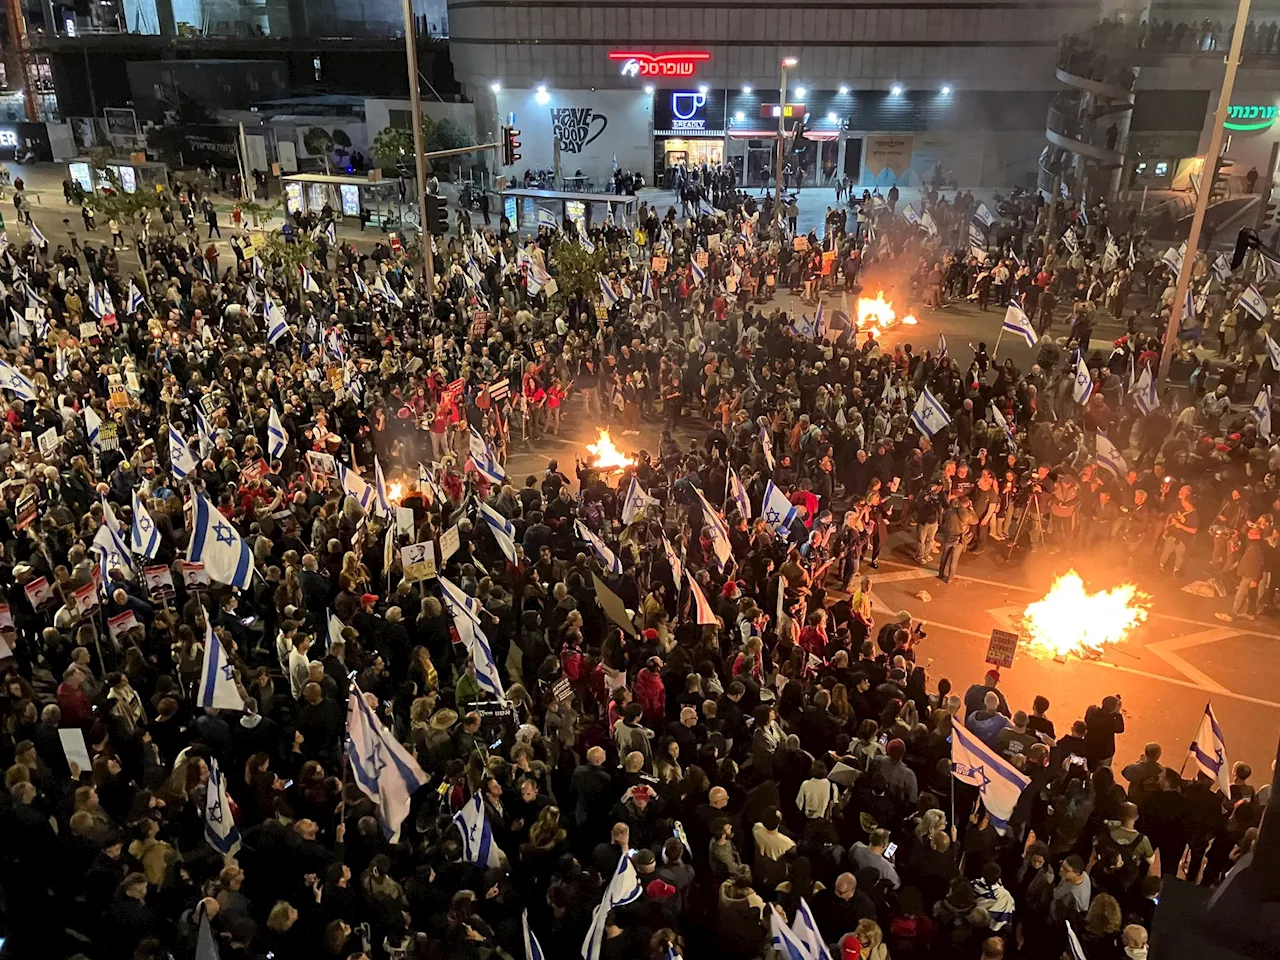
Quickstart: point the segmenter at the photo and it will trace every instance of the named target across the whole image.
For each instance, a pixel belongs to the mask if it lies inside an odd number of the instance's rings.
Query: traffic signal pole
[[[422,131],[422,116],[416,43],[415,21],[411,0],[402,0],[408,76],[411,105],[411,119],[413,131],[419,219],[419,233],[422,246],[425,272],[424,283],[428,313],[434,317],[434,241],[427,229],[426,216],[426,166],[425,147]]]

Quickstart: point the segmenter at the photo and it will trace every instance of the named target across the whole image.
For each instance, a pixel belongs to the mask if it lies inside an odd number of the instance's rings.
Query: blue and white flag
[[[354,498],[363,510],[367,512],[374,500],[374,492],[373,487],[351,468],[339,462],[336,464],[341,488],[345,494]]]
[[[621,515],[624,525],[631,525],[643,510],[649,507],[658,505],[657,499],[649,495],[640,485],[636,477],[632,475],[622,507]]]
[[[128,288],[127,305],[126,312],[131,315],[139,313],[145,304],[145,298],[135,283],[131,280]]]
[[[920,224],[931,236],[937,236],[939,232],[937,225],[929,211],[925,210],[920,217]]]
[[[785,921],[784,917],[771,907],[765,907],[769,912],[772,944],[780,960],[814,960],[813,956],[806,944]]]
[[[656,299],[654,287],[651,277],[650,270],[646,269],[642,283],[641,294],[642,299],[651,300]]]
[[[255,570],[250,550],[234,527],[203,494],[193,490],[193,531],[187,552],[189,561],[203,563],[206,571],[212,580],[245,590],[250,586]]]
[[[1165,250],[1161,256],[1161,262],[1175,273],[1180,273],[1183,259],[1182,253],[1174,247],[1170,247]]]
[[[1011,425],[1004,416],[996,405],[992,402],[991,409],[992,419],[996,426],[1002,429],[1010,444],[1012,445],[1016,443],[1015,433]]]
[[[729,466],[727,477],[727,483],[728,499],[734,503],[741,517],[745,519],[750,519],[752,515],[750,501],[746,490],[735,470]]]
[[[920,433],[931,437],[952,422],[950,417],[941,403],[926,385],[915,403],[911,416],[912,422]]]
[[[150,558],[155,558],[160,545],[160,539],[158,531],[154,522],[135,489],[132,495],[132,509],[131,548],[134,553]]]
[[[481,515],[488,525],[503,554],[510,563],[516,564],[518,560],[515,548],[515,529],[513,523],[487,503],[480,502],[479,506]]]
[[[484,809],[483,795],[477,791],[468,802],[454,815],[453,820],[462,836],[463,858],[469,862],[486,869],[499,867],[504,855],[497,844]]]
[[[1256,396],[1250,411],[1257,424],[1259,435],[1265,440],[1269,442],[1271,438],[1271,417],[1272,397],[1271,388],[1268,384],[1262,388]]]
[[[536,937],[531,930],[528,919],[528,912],[526,908],[522,913],[522,919],[523,941],[525,949],[525,960],[545,960],[545,956]]]
[[[46,307],[48,300],[32,287],[28,281],[24,280],[23,284],[28,306]]]
[[[329,220],[326,225],[324,231],[328,244],[331,246],[337,246],[336,227],[334,220]]]
[[[395,515],[395,506],[390,503],[384,474],[379,460],[375,455],[374,468],[375,483],[374,484],[377,508],[379,513],[386,519],[392,519]]]
[[[288,333],[288,324],[283,309],[273,300],[268,296],[265,303],[264,312],[268,344],[274,345],[277,341]]]
[[[436,482],[432,474],[423,464],[419,463],[419,476],[418,485],[419,491],[428,493],[431,499],[431,504],[438,505],[447,504],[449,499],[446,493]]]
[[[695,488],[702,510],[702,523],[711,530],[713,539],[713,550],[721,567],[727,563],[732,555],[732,550],[728,528],[723,519],[706,499],[701,490]],[[697,530],[694,535],[701,534]]]
[[[1038,339],[1034,327],[1027,315],[1018,304],[1010,302],[1007,307],[1001,330],[1010,332],[1021,336],[1029,347],[1034,347]]]
[[[995,221],[995,217],[983,202],[979,202],[973,214],[973,218],[977,220],[986,228],[990,228]]]
[[[1070,922],[1071,921],[1064,921],[1067,933],[1067,941],[1072,960],[1088,960],[1085,954],[1081,943]]]
[[[206,453],[216,445],[214,432],[203,411],[200,407],[196,407],[196,415],[198,438],[202,455]]]
[[[598,274],[598,278],[599,288],[607,309],[616,305],[619,299],[618,295],[613,290],[612,286],[603,274]]]
[[[631,860],[630,850],[624,850],[604,892],[601,902],[594,912],[590,926],[581,948],[583,960],[599,960],[607,916],[612,910],[638,900],[643,892],[643,886]]]
[[[1220,253],[1213,262],[1211,266],[1212,271],[1216,275],[1220,282],[1225,283],[1232,273],[1230,265],[1225,255]]]
[[[944,334],[940,332],[938,336],[938,351],[937,356],[939,360],[948,357],[948,352],[947,343]]]
[[[215,758],[210,757],[208,761],[208,777],[204,812],[205,816],[205,838],[223,857],[233,857],[239,849],[241,844],[240,833],[234,819],[232,810],[228,801],[225,778],[219,768]]]
[[[982,802],[993,822],[1001,831],[1006,827],[1022,792],[1030,783],[1030,779],[1002,757],[993,751],[961,724],[955,724],[952,729],[951,758],[953,775],[959,780],[978,788]]]
[[[662,538],[665,557],[671,569],[673,582],[678,586],[683,577],[683,564],[665,534]]]
[[[168,430],[169,457],[171,465],[171,472],[177,481],[186,479],[198,469],[198,465],[184,437],[171,423]]]
[[[815,315],[813,326],[814,336],[818,339],[825,339],[829,328],[829,322],[825,312],[824,305],[819,301]]]
[[[112,586],[110,571],[117,568],[128,580],[135,580],[136,576],[131,556],[118,529],[118,521],[116,521],[116,530],[104,523],[97,531],[92,541],[92,546],[98,553],[102,577],[100,587],[102,594],[109,597]]]
[[[902,216],[910,225],[918,225],[920,221],[920,217],[911,203],[907,203],[902,210]]]
[[[702,590],[697,583],[691,572],[686,570],[690,592],[695,607],[695,625],[716,625],[720,623]]]
[[[492,483],[501,484],[505,478],[505,472],[497,460],[486,438],[473,426],[468,426],[468,432],[469,450],[470,456],[477,469],[487,477]]]
[[[359,789],[377,805],[384,833],[392,843],[398,842],[402,823],[408,814],[413,793],[430,780],[410,752],[379,722],[359,688],[354,686],[348,701],[346,754],[350,761],[353,778]]]
[[[288,445],[289,439],[274,404],[270,408],[268,418],[267,438],[268,456],[273,460],[280,458]]]
[[[1082,405],[1087,403],[1093,393],[1093,382],[1092,377],[1084,360],[1083,352],[1080,352],[1077,357],[1074,380],[1072,390],[1075,401]]]
[[[1270,311],[1265,300],[1254,285],[1250,284],[1242,293],[1237,302],[1237,306],[1243,309],[1259,321],[1264,321],[1270,317]]]
[[[554,230],[559,228],[560,225],[555,216],[551,211],[541,207],[537,208],[537,225],[540,227],[547,227]]]
[[[491,646],[481,627],[474,611],[465,606],[459,607],[455,597],[447,601],[460,640],[468,652],[475,669],[476,679],[481,688],[493,697],[499,700],[504,699],[504,689],[501,677],[493,658]]]
[[[1144,416],[1154,411],[1159,405],[1159,401],[1156,382],[1149,365],[1145,365],[1132,388],[1131,393],[1135,403]]]
[[[234,670],[220,641],[213,633],[210,616],[206,610],[205,615],[205,631],[203,659],[195,705],[204,708],[244,711],[244,702],[235,683]]]
[[[705,279],[705,272],[698,264],[695,259],[691,263],[691,271],[693,284],[696,286],[700,285]]]
[[[1198,728],[1189,748],[1189,758],[1199,770],[1211,779],[1224,797],[1230,796],[1231,776],[1231,766],[1228,760],[1223,734],[1212,709],[1211,702],[1206,707]]]
[[[766,425],[761,425],[759,431],[759,441],[761,444],[767,467],[772,471],[775,469],[776,465],[773,449],[773,445],[771,433]]]
[[[792,523],[796,520],[797,510],[784,493],[770,480],[767,484],[763,499],[761,516],[768,528],[780,538],[787,538]]]
[[[308,269],[304,265],[300,267],[301,273],[301,285],[304,293],[312,293],[319,294],[321,289]]]
[[[447,578],[443,576],[438,576],[437,582],[441,589],[442,598],[446,607],[455,621],[463,617],[474,625],[479,625],[478,608],[478,601],[463,591]]]
[[[37,398],[37,391],[33,382],[14,366],[0,359],[0,388],[10,390],[21,399],[34,402]]]
[[[1280,345],[1268,334],[1264,334],[1264,342],[1268,359],[1274,371],[1280,371]]]
[[[93,446],[98,446],[100,439],[100,433],[102,421],[100,417],[91,406],[87,405],[83,408],[84,426],[88,443]]]
[[[1124,478],[1128,472],[1128,466],[1120,450],[1103,434],[1099,432],[1096,438],[1096,462],[1102,467],[1108,470],[1118,479]]]
[[[798,338],[805,340],[815,339],[817,332],[817,328],[815,323],[805,314],[793,321],[791,328]]]
[[[31,239],[37,246],[43,248],[48,247],[48,241],[33,221],[30,225]]]
[[[968,226],[968,236],[970,245],[977,248],[985,253],[986,249],[986,237],[981,227],[971,221]]]
[[[575,531],[578,537],[589,544],[601,561],[607,571],[615,575],[620,575],[624,572],[621,560],[608,546],[604,541],[579,520],[575,522]]]
[[[811,909],[802,896],[797,906],[795,918],[791,926],[792,931],[801,942],[805,944],[813,960],[832,960],[830,952],[824,939],[819,930]]]

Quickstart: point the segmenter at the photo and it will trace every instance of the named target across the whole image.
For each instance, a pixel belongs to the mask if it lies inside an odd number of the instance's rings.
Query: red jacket
[[[636,702],[640,703],[644,710],[644,721],[651,727],[664,721],[666,713],[665,688],[659,672],[645,668],[638,672],[634,687]]]

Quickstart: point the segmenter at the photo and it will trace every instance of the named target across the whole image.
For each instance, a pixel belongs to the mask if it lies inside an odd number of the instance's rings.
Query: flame
[[[1055,580],[1046,596],[1026,607],[1021,625],[1030,640],[1028,648],[1032,656],[1062,658],[1069,654],[1093,657],[1101,654],[1107,645],[1119,643],[1136,627],[1147,619],[1151,605],[1149,596],[1138,591],[1135,584],[1127,583],[1096,593],[1088,593],[1081,577],[1072,569]]]
[[[389,501],[393,503],[398,503],[402,500],[404,493],[404,485],[398,481],[392,481],[387,486],[387,496]]]
[[[598,429],[598,441],[593,444],[588,444],[587,449],[594,458],[591,466],[600,469],[606,469],[620,471],[634,464],[633,460],[623,455],[615,446],[608,431],[604,429]]]
[[[884,300],[883,290],[879,290],[875,298],[859,297],[856,303],[856,323],[859,330],[864,330],[876,338],[886,329],[898,323],[914,326],[918,324],[918,320],[910,314],[899,319],[891,302]]]

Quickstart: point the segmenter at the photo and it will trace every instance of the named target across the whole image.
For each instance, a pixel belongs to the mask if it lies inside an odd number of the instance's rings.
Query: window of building
[[[1169,171],[1169,164],[1165,161],[1160,161],[1155,164],[1154,173],[1155,177],[1163,177],[1168,175]]]
[[[321,59],[318,55],[313,58],[314,79],[317,81],[321,81]]]
[[[391,128],[402,130],[412,130],[412,114],[410,110],[394,109],[388,110],[388,121]]]

